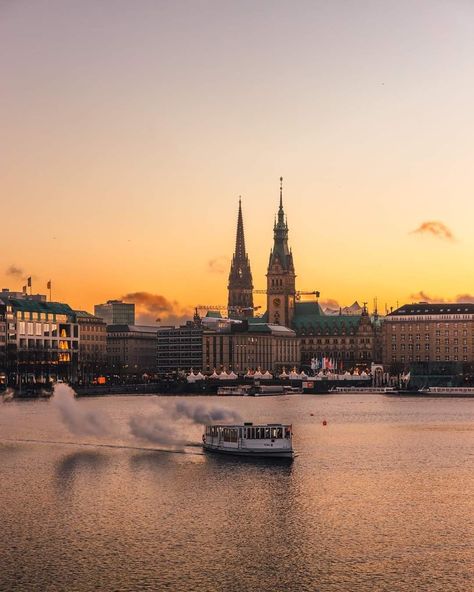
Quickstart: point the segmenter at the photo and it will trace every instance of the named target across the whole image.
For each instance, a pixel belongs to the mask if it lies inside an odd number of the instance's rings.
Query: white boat
[[[271,396],[287,394],[286,393],[285,387],[281,385],[261,385],[256,387],[248,393],[256,397],[259,396]]]
[[[474,387],[437,387],[433,386],[431,387],[426,387],[419,390],[420,395],[440,396],[457,397],[474,397]]]
[[[228,396],[246,396],[250,394],[251,387],[247,385],[237,385],[233,386],[224,386],[218,387],[217,391],[217,395]]]
[[[204,433],[202,437],[204,450],[223,454],[234,455],[251,458],[281,458],[292,459],[294,455],[292,444],[292,425],[276,424],[255,425],[250,423],[222,425],[206,425]]]
[[[342,394],[346,393],[351,394],[357,393],[368,394],[384,394],[396,392],[396,389],[393,387],[373,387],[369,386],[365,387],[358,387],[353,386],[349,387],[335,387],[329,392],[334,393],[338,393]]]

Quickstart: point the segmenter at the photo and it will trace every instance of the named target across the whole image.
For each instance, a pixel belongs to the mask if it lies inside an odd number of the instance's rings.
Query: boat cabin
[[[279,424],[254,425],[251,423],[245,423],[241,425],[206,425],[203,437],[204,448],[208,450],[213,450],[221,452],[237,452],[241,454],[254,455],[278,455],[278,453],[288,454],[292,454],[292,426]]]

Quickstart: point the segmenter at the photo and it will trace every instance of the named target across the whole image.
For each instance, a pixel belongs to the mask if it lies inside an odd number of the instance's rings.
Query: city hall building
[[[253,292],[253,283],[249,257],[246,251],[241,203],[239,204],[235,251],[233,256],[229,275],[228,292],[229,316],[234,318],[247,319],[250,328],[253,323],[267,323],[271,327],[279,326],[286,327],[299,341],[297,351],[300,359],[295,363],[305,368],[310,366],[312,358],[320,359],[329,358],[333,360],[336,367],[341,370],[352,369],[357,366],[368,367],[373,362],[382,362],[382,339],[381,335],[382,319],[376,314],[370,316],[365,304],[357,314],[326,314],[316,300],[303,301],[305,294],[296,289],[296,273],[293,255],[288,243],[289,228],[283,205],[282,177],[280,179],[279,206],[273,229],[274,233],[273,245],[270,253],[266,276],[267,280],[265,293],[267,298],[266,311],[261,317],[254,317]],[[318,296],[317,291],[309,293]]]

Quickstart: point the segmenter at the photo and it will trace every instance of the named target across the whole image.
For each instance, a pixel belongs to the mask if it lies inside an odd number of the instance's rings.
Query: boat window
[[[271,429],[269,428],[264,428],[264,435],[265,439],[270,439],[271,435],[270,436]]]
[[[285,438],[289,439],[291,435],[291,432],[289,427],[287,427],[289,426],[285,427]]]
[[[276,438],[277,438],[281,439],[283,436],[283,432],[282,428],[277,428],[276,431]]]
[[[242,428],[239,428],[239,437],[242,438]]]

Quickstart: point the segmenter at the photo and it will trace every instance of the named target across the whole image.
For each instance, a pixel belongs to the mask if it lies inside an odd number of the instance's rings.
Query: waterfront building
[[[170,374],[182,371],[188,372],[192,369],[197,371],[202,369],[202,357],[203,329],[200,324],[189,320],[186,324],[178,327],[170,326],[159,327],[157,334],[157,370],[159,374]]]
[[[116,324],[112,325],[107,325],[107,350],[108,368],[110,373],[124,378],[129,377],[142,378],[144,374],[151,375],[156,372],[157,360],[157,327],[122,324]]]
[[[383,325],[383,362],[385,366],[390,367],[396,372],[416,365],[425,364],[427,374],[435,367],[449,369],[456,373],[456,368],[472,364],[474,360],[474,303],[432,303],[420,302],[411,304],[405,304],[386,316]]]
[[[299,341],[294,331],[284,326],[261,322],[250,322],[244,321],[240,324],[217,325],[214,329],[210,328],[203,330],[203,371],[210,374],[214,369],[221,370],[232,370],[236,373],[245,373],[250,369],[260,368],[264,371],[268,370],[273,373],[280,373],[283,368],[290,369],[299,365],[300,358]]]
[[[79,327],[79,361],[78,376],[81,381],[85,383],[89,383],[96,379],[101,374],[105,372],[107,360],[107,338],[106,323],[100,318],[85,311],[75,311],[77,320]]]
[[[235,250],[232,259],[228,283],[228,302],[229,316],[232,318],[245,318],[253,316],[253,284],[249,258],[245,246],[245,241],[243,221],[241,199],[239,199],[239,203]]]
[[[381,362],[382,356],[380,344],[381,321],[377,314],[370,316],[365,305],[361,315],[325,315],[318,303],[297,303],[297,313],[294,320],[294,325],[300,339],[301,355],[301,364],[304,368],[311,366],[311,361],[314,357],[318,362],[325,358],[333,361],[334,368],[340,370],[348,370],[358,366],[369,366],[373,363]]]
[[[107,325],[121,324],[124,325],[135,325],[135,303],[125,303],[119,300],[109,300],[104,304],[99,304],[94,306],[94,315],[104,320]]]
[[[59,378],[74,382],[77,377],[77,371],[79,347],[79,330],[75,313],[68,304],[54,302],[48,302],[44,299],[24,295],[20,298],[13,298],[12,293],[3,290],[0,297],[4,309],[6,328],[6,369],[10,385],[22,382],[42,382],[46,383]]]
[[[0,370],[1,378],[3,379],[5,375],[6,370],[7,358],[7,332],[6,309],[6,305],[0,300]],[[2,383],[0,379],[0,387]]]

